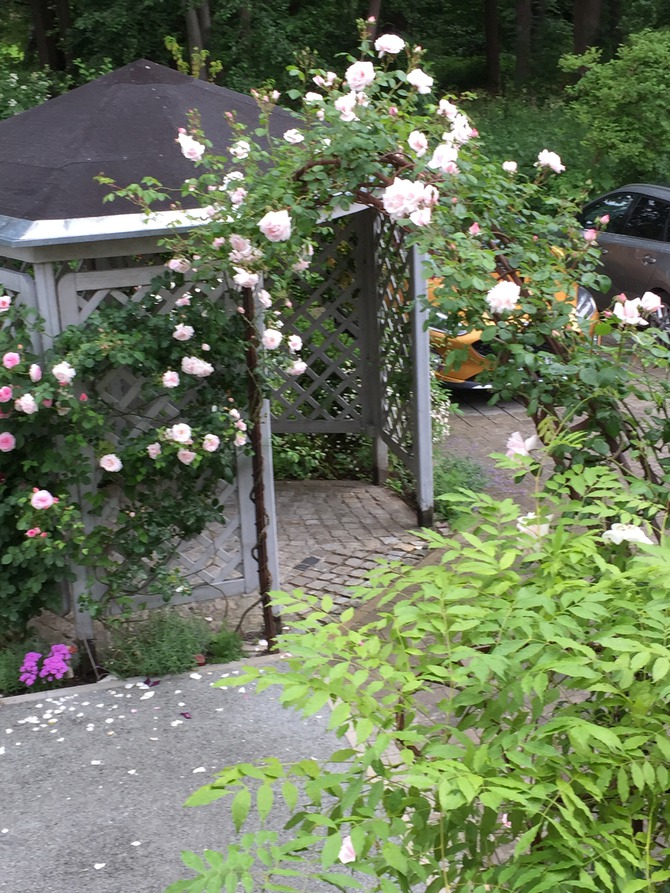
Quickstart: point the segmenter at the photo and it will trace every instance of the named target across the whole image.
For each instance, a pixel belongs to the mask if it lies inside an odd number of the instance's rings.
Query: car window
[[[598,219],[609,214],[609,222],[605,228],[608,233],[621,233],[629,210],[634,200],[637,196],[632,193],[615,193],[600,199],[592,203],[585,208],[582,215],[582,222],[585,228],[592,228],[598,226]]]
[[[666,225],[670,209],[670,204],[659,199],[648,197],[641,197],[626,221],[623,230],[624,234],[641,238],[662,241],[665,237]]]

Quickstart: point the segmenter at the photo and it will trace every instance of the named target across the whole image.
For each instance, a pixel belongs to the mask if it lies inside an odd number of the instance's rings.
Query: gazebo
[[[81,325],[102,302],[127,302],[165,269],[160,237],[197,224],[183,222],[185,214],[166,207],[148,219],[128,201],[102,202],[108,190],[93,179],[102,172],[123,186],[150,176],[176,191],[194,170],[174,143],[178,128],[188,125],[188,112],[195,109],[216,153],[223,154],[232,137],[223,113],[233,110],[238,121],[256,127],[259,109],[251,98],[142,59],[0,124],[0,285],[17,300],[33,306],[45,320],[45,332],[36,345],[45,349],[65,327]],[[287,377],[272,397],[272,418],[268,406],[262,427],[268,558],[272,587],[279,587],[270,432],[357,432],[373,438],[376,483],[384,481],[391,449],[415,475],[419,526],[432,523],[432,458],[430,420],[429,351],[425,314],[415,297],[426,292],[420,257],[403,245],[403,231],[370,209],[355,206],[333,221],[334,238],[318,248],[312,268],[324,275],[321,285],[294,306],[284,326],[301,331],[309,371],[298,379]],[[201,534],[181,556],[182,568],[194,582],[192,599],[231,598],[258,591],[257,536],[250,457],[240,452],[235,483],[220,485],[226,518]],[[138,388],[137,374],[128,368],[127,375],[102,383],[108,398],[129,406]],[[274,109],[270,128],[279,136],[296,123],[289,111]],[[85,612],[74,611],[78,639],[92,640],[92,621]],[[86,583],[82,570],[67,596],[74,610]],[[166,294],[158,312],[169,312],[181,293],[178,288]]]

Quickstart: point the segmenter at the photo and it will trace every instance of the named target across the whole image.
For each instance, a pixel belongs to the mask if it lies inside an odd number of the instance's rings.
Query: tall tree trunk
[[[574,0],[573,15],[573,45],[575,54],[583,54],[588,47],[593,45],[596,41],[600,26],[602,13],[602,0]]]
[[[70,12],[67,0],[59,0],[55,10],[52,3],[42,0],[29,0],[33,34],[40,64],[48,67],[55,72],[65,70],[66,64],[66,58],[64,48],[67,36],[65,32],[70,25]]]
[[[500,57],[500,44],[497,0],[484,0],[485,37],[486,49],[487,84],[489,91],[496,94],[501,92]]]
[[[532,0],[516,0],[515,50],[515,86],[520,87],[528,80],[530,73],[530,60],[532,27],[533,23]]]
[[[211,17],[209,5],[209,0],[202,0],[198,6],[193,6],[185,0],[185,19],[189,54],[193,65],[194,57],[194,51],[207,49],[209,44],[211,28]],[[197,76],[201,79],[208,80],[209,67],[206,59],[204,64],[198,66]]]

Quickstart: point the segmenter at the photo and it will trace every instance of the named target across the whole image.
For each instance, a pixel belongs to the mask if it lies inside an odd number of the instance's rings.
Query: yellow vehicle
[[[491,352],[489,344],[481,341],[481,332],[477,330],[466,331],[454,335],[436,325],[429,328],[430,347],[434,358],[433,369],[437,379],[449,387],[460,389],[489,389],[489,385],[478,380],[480,374],[491,367],[491,360],[486,356]],[[584,287],[576,286],[573,301],[578,317],[596,322],[598,318],[598,313],[594,299]],[[459,364],[450,368],[446,362],[447,355],[454,350],[466,351],[466,358]],[[434,290],[440,286],[442,280],[436,279],[429,283],[428,299],[431,304],[437,302],[433,295]],[[558,300],[565,301],[569,297],[563,292],[559,292],[555,295]],[[434,315],[437,320],[447,318],[437,311]]]

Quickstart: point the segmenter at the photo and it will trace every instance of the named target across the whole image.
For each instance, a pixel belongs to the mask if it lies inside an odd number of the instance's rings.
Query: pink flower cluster
[[[43,656],[40,652],[30,652],[26,653],[21,667],[19,679],[27,686],[32,686],[38,678],[48,681],[60,680],[69,672],[72,653],[69,647],[63,644],[54,644],[49,653],[43,660],[42,668],[38,670],[38,665]]]
[[[386,188],[382,197],[384,208],[391,218],[395,220],[408,217],[416,226],[425,226],[430,222],[432,210],[439,198],[438,190],[434,186],[426,184],[420,181],[412,181],[398,177],[396,177],[391,185]]]

